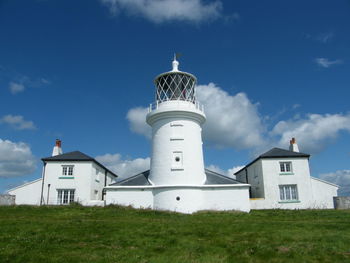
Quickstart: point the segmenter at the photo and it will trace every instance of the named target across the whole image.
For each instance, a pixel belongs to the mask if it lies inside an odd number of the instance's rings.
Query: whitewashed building
[[[333,184],[310,176],[309,160],[310,154],[300,153],[294,137],[290,142],[290,146],[289,150],[274,148],[264,153],[240,170],[235,173],[237,180],[251,185],[250,196],[251,209],[327,209],[334,208],[333,197],[337,196],[338,185]]]
[[[53,156],[42,159],[44,165],[43,166],[42,178],[33,181],[9,190],[8,193],[16,196],[15,203],[20,204],[41,205],[39,204],[54,205],[68,204],[74,202],[80,203],[84,205],[104,205],[104,195],[103,188],[113,182],[117,175],[98,162],[93,158],[81,152],[77,151],[66,153],[62,153],[61,140],[56,140],[56,144],[53,150]]]

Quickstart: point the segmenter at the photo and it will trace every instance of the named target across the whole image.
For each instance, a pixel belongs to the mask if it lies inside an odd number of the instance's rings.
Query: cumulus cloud
[[[321,174],[319,177],[324,180],[331,182],[340,186],[338,193],[339,196],[350,196],[350,170],[338,170],[338,171],[330,173]]]
[[[323,68],[328,68],[334,65],[341,64],[343,63],[343,61],[339,59],[337,59],[332,61],[326,58],[316,58],[315,60],[316,64]]]
[[[35,171],[36,167],[36,161],[31,151],[30,147],[26,144],[21,142],[16,143],[8,140],[4,140],[0,139],[0,177],[13,177],[26,175],[31,173]]]
[[[148,112],[148,108],[137,107],[129,110],[126,117],[129,122],[131,131],[132,131],[138,134],[146,136],[147,138],[151,138],[151,128],[150,126],[146,124],[146,116]]]
[[[145,158],[127,159],[123,159],[121,155],[117,153],[115,154],[107,154],[95,157],[97,158],[95,159],[103,164],[112,171],[116,173],[119,177],[119,179],[122,178],[126,178],[147,170],[150,169],[150,159],[149,157]]]
[[[14,94],[14,95],[24,91],[25,90],[25,86],[23,84],[14,82],[10,82],[9,85],[9,89],[12,94]]]
[[[203,128],[203,135],[206,141],[218,147],[232,147],[238,149],[245,149],[259,146],[264,143],[261,135],[265,131],[257,110],[257,105],[252,103],[244,93],[239,93],[235,95],[231,95],[211,82],[207,85],[201,85],[197,86],[197,99],[203,104],[207,118]]]
[[[19,115],[5,115],[0,119],[0,123],[5,124],[6,124],[17,130],[32,130],[36,129],[36,128],[33,122],[31,121],[24,120],[23,116]]]
[[[342,115],[344,114],[327,114],[323,115],[319,114],[309,114],[304,118],[299,118],[286,121],[279,121],[274,127],[271,133],[272,136],[277,136],[281,139],[276,143],[281,147],[285,146],[289,141],[293,137],[297,138],[299,146],[301,151],[309,153],[316,153],[320,151],[330,142],[336,138],[340,131],[350,131],[350,114]]]
[[[115,15],[122,11],[123,11],[130,15],[141,16],[155,23],[159,23],[173,21],[186,21],[198,23],[201,22],[216,19],[221,17],[222,6],[222,2],[218,0],[205,3],[201,0],[101,0],[101,2],[107,6],[112,14]]]

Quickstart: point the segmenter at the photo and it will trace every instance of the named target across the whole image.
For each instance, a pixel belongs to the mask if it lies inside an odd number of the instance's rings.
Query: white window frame
[[[292,162],[288,161],[290,162],[285,161],[287,162],[279,162],[279,165],[280,173],[293,173]]]
[[[70,177],[74,176],[74,165],[62,165],[62,176],[66,176]]]
[[[57,204],[60,205],[67,205],[71,203],[75,202],[75,189],[57,189]]]
[[[299,201],[297,185],[295,184],[293,185],[279,185],[279,189],[280,201],[284,202],[293,201]]]

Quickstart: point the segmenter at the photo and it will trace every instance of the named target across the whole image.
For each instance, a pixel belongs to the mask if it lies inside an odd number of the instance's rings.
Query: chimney
[[[55,145],[53,149],[52,156],[56,156],[62,154],[63,152],[61,146],[61,142],[62,144],[61,140],[57,139],[56,140]]]
[[[289,150],[295,152],[299,152],[299,150],[298,146],[296,142],[296,139],[293,137],[290,141],[290,143]]]

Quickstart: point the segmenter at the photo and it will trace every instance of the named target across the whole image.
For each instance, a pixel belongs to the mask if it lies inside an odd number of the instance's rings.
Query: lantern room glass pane
[[[169,100],[183,100],[188,101],[195,102],[195,94],[194,90],[195,86],[195,79],[191,76],[181,73],[170,73],[160,77],[156,80],[156,84],[157,88],[156,93],[157,100],[161,102]]]

